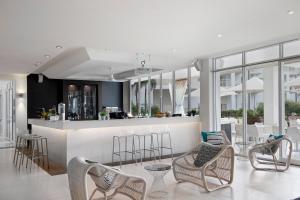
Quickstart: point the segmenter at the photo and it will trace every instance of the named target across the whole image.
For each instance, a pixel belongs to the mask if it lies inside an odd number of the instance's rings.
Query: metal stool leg
[[[127,139],[128,139],[126,135],[125,138],[125,146],[124,149],[125,147],[124,153],[125,151],[124,155],[125,153],[125,165],[127,162]]]
[[[168,132],[164,132],[160,133],[161,137],[161,142],[160,146],[161,152],[160,151],[161,155],[162,157],[163,155],[163,150],[166,149],[170,150],[172,159],[173,161],[173,150],[172,146],[171,135],[169,131]],[[165,134],[168,138],[166,138],[170,141],[168,143],[165,147],[164,142],[164,138]]]
[[[120,167],[122,167],[122,163],[121,154],[121,150],[120,137],[118,137],[119,153],[119,155]]]
[[[115,136],[113,136],[113,143],[112,156],[112,165],[114,163],[114,159],[115,149]]]
[[[172,161],[173,159],[173,150],[172,145],[171,136],[170,132],[168,133],[169,137],[169,145],[171,153]]]
[[[18,147],[19,143],[19,140],[20,136],[17,136],[16,138],[16,142],[14,154],[13,161],[15,164],[15,160],[17,156],[16,154],[19,152],[19,145]]]
[[[47,166],[48,170],[50,168],[49,166],[48,151],[48,147],[47,138],[43,137],[40,141],[41,141],[41,154],[42,152],[41,156],[43,164],[43,168],[45,165],[45,156],[46,158]]]

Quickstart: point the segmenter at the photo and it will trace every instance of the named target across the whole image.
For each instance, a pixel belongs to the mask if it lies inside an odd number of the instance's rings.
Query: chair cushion
[[[115,177],[116,177],[116,174],[112,172],[104,170],[104,169],[98,167],[94,167],[90,169],[88,173],[97,186],[103,189],[107,189],[111,186],[113,182]]]
[[[283,138],[283,135],[270,135],[268,139],[267,138],[267,143],[270,143],[280,139]],[[279,148],[279,142],[277,142],[273,144],[271,148],[272,153],[276,153]]]
[[[194,162],[194,165],[197,167],[201,167],[206,163],[212,159],[219,153],[222,148],[220,146],[216,146],[208,143],[202,142],[198,153],[196,158]]]
[[[217,133],[213,131],[209,132],[210,131],[201,131],[202,139],[203,142],[207,142],[208,138],[206,137],[209,135],[214,135]]]
[[[207,135],[207,143],[214,145],[221,145],[225,144],[223,135],[220,133],[214,133],[216,134],[211,134]]]
[[[255,151],[262,154],[271,155],[275,153],[276,153],[279,148],[280,143],[280,139],[283,138],[283,135],[270,135],[264,144],[266,144],[274,142],[274,143],[270,146],[272,147],[266,146],[260,146],[263,144],[258,144],[254,146],[254,149],[257,145],[259,148]],[[275,142],[276,141],[278,140],[278,142]]]

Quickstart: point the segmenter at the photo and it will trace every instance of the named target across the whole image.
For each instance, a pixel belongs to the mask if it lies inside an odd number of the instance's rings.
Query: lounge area
[[[220,1],[198,0],[150,0],[104,0],[74,1],[58,0],[46,1],[29,0],[25,1],[4,1],[0,3],[1,34],[0,57],[0,200],[128,200],[192,200],[196,199],[219,200],[300,200],[300,31],[300,2],[296,0],[287,1],[279,0],[234,0]]]

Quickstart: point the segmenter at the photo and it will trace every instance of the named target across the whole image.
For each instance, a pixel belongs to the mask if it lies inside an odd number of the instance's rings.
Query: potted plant
[[[107,113],[105,112],[99,112],[99,120],[106,120]]]
[[[42,118],[46,120],[49,120],[49,116],[50,117],[48,112],[45,112],[45,111],[41,113]]]

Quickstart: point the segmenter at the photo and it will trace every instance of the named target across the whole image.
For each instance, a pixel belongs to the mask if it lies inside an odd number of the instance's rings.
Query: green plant
[[[241,118],[243,115],[243,110],[241,109],[237,109],[239,110],[226,110],[221,112],[221,116],[222,118],[227,117]]]
[[[152,106],[151,109],[151,116],[155,116],[156,114],[160,112],[160,110],[158,106]]]
[[[256,110],[252,110],[251,109],[247,110],[247,124],[255,124],[257,121],[258,123],[262,122],[262,119],[263,115],[260,115]]]
[[[291,101],[286,101],[285,104],[285,112],[286,116],[290,116],[293,114],[291,113],[296,113],[299,117],[300,113],[300,103]]]
[[[100,112],[100,116],[103,117],[107,116],[107,113],[105,112]]]
[[[263,103],[259,103],[256,109],[257,114],[262,117],[264,116],[264,104]]]
[[[131,112],[133,116],[139,115],[138,114],[138,106],[136,104],[132,103],[131,106]]]

